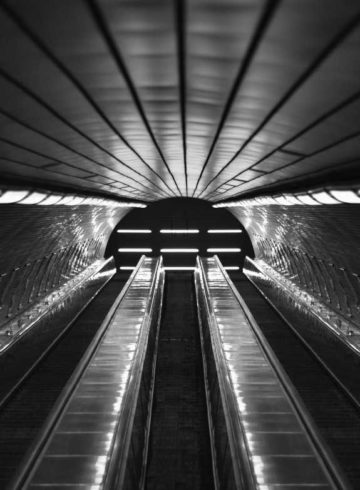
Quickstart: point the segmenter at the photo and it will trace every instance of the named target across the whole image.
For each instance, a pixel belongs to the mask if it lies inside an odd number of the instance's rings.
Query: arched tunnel
[[[360,489],[360,212],[360,2],[352,0],[5,0],[0,2],[0,378],[0,489],[115,489],[238,489],[245,490]]]

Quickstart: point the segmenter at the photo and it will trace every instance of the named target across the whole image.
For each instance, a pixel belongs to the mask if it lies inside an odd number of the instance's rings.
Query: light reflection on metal
[[[46,483],[50,486],[85,486],[89,488],[122,488],[127,464],[135,465],[138,455],[133,452],[133,433],[141,432],[144,427],[138,427],[133,431],[133,423],[137,423],[138,397],[146,396],[140,393],[145,359],[149,343],[154,342],[153,330],[158,322],[157,313],[160,308],[163,288],[163,276],[161,259],[150,259],[143,256],[135,270],[109,312],[91,346],[71,379],[67,397],[62,397],[56,419],[58,423],[49,422],[50,434],[44,436],[49,442],[45,449],[36,460],[30,460],[20,477],[25,483],[24,487],[28,488],[44,483],[44,479],[37,475],[46,474]],[[61,470],[56,472],[42,471],[47,466],[49,456]],[[79,429],[75,432],[68,429],[69,421],[75,414],[79,423]],[[76,454],[59,449],[58,440],[66,443],[66,448],[78,447]],[[70,474],[66,471],[69,464],[77,469]],[[141,425],[147,414],[141,413]],[[143,451],[142,446],[138,444],[141,458]],[[104,441],[104,425],[110,428],[106,430]],[[88,451],[89,439],[92,450]],[[130,463],[128,458],[135,458]]]
[[[76,295],[77,291],[96,280],[98,282],[106,282],[116,271],[113,267],[113,258],[106,259],[108,260],[101,259],[96,261],[81,272],[54,291],[44,297],[39,301],[24,310],[20,313],[1,325],[0,330],[0,353],[4,352],[22,336],[37,325],[42,319],[47,317],[52,311],[59,310],[68,298]],[[109,264],[110,268],[106,269]]]
[[[214,204],[214,208],[240,207],[245,206],[245,207],[271,205],[283,206],[302,205],[307,205],[316,206],[320,205],[351,204],[360,204],[360,188],[348,189],[340,189],[322,188],[292,194],[279,194],[271,196],[261,196],[253,198]]]
[[[138,202],[123,201],[119,201],[110,198],[94,197],[69,194],[60,193],[47,190],[20,189],[2,188],[0,191],[0,204],[14,204],[51,206],[56,205],[77,206],[81,205],[102,206],[115,208],[119,207],[130,208],[146,208],[146,204]]]
[[[198,259],[198,272],[196,276],[196,290],[204,321],[203,331],[209,331],[207,349],[209,359],[215,359],[215,365],[212,370],[217,373],[221,394],[221,402],[224,407],[232,464],[227,463],[228,468],[238,468],[239,477],[235,488],[272,488],[275,482],[281,482],[281,486],[323,486],[336,487],[334,477],[324,467],[332,462],[325,452],[320,453],[313,444],[310,436],[311,428],[306,417],[297,418],[300,410],[296,400],[296,395],[243,300],[235,289],[217,258]],[[268,464],[275,458],[285,458],[287,463],[276,465]],[[301,468],[301,473],[297,474],[286,469],[287,464]],[[301,449],[296,448],[292,441],[294,437],[301,441]],[[271,421],[271,429],[266,430],[264,420]],[[280,438],[285,444],[283,450],[278,443]],[[323,465],[322,458],[327,462]]]
[[[295,283],[278,272],[262,260],[258,259],[254,260],[247,257],[245,261],[244,274],[251,279],[269,282],[276,288],[280,289],[283,295],[289,297],[300,309],[304,309],[313,315],[319,320],[336,335],[342,339],[345,343],[358,353],[360,353],[360,326],[341,315],[335,310],[308,292],[296,285]]]

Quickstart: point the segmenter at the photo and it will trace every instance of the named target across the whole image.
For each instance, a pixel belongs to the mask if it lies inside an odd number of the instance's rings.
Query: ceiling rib
[[[320,53],[294,83],[290,87],[284,95],[267,115],[255,130],[244,142],[239,149],[222,169],[208,182],[206,186],[198,196],[199,198],[206,190],[221,174],[243,151],[247,146],[263,128],[267,123],[295,93],[303,84],[319,67],[325,60],[346,38],[360,23],[360,14],[358,14],[342,29],[334,37],[330,42]],[[260,162],[258,162],[243,170],[214,189],[216,191],[217,189],[231,180],[241,175],[246,171],[250,170]]]
[[[86,89],[75,76],[55,55],[29,27],[19,15],[15,12],[6,4],[2,4],[0,6],[11,19],[31,40],[38,48],[41,51],[59,68],[66,77],[70,80],[96,112],[119,138],[140,160],[151,172],[155,174],[157,178],[163,182],[165,186],[169,189],[171,193],[175,194],[165,181],[146,161],[132,146],[119,131]],[[120,163],[133,171],[134,170],[109,152],[119,163]]]
[[[90,157],[83,153],[76,150],[54,137],[45,133],[38,129],[33,127],[27,123],[10,114],[2,109],[0,109],[0,113],[9,119],[26,128],[52,141],[73,153],[97,165],[113,172],[121,176],[132,180],[138,184],[147,188],[144,184],[138,181],[133,177],[129,175],[124,174],[118,170],[113,169]],[[62,164],[72,168],[77,169],[77,166],[67,162],[58,160],[58,159],[51,156],[46,155],[46,158],[56,161]],[[145,179],[153,186],[158,187],[161,192],[165,192],[157,184],[153,182],[145,176],[141,175],[137,170],[133,170],[133,172]],[[2,138],[0,139],[4,141],[27,150],[35,154],[42,155],[41,153],[29,149],[17,144],[16,145],[9,140],[5,141],[6,140]],[[0,68],[0,76],[2,75],[2,71]],[[128,167],[125,163],[124,165]]]
[[[196,183],[192,196],[195,196],[198,186],[203,175],[204,171],[208,164],[228,115],[232,107],[235,98],[238,92],[240,86],[246,74],[254,56],[264,34],[281,0],[267,0],[261,14],[257,25],[255,29],[245,56],[238,73],[235,79],[221,116],[220,121],[215,134],[208,153]]]
[[[186,5],[184,0],[175,0],[175,16],[177,40],[177,48],[179,79],[179,86],[180,108],[181,116],[182,138],[184,166],[185,180],[185,195],[188,196],[188,183],[187,160],[187,144],[186,121],[186,44],[185,37],[186,15]]]
[[[80,168],[78,166],[63,161],[48,155],[20,144],[12,141],[6,138],[0,137],[0,141],[12,146],[28,152],[41,157],[45,158],[51,162],[57,163],[77,170]],[[120,175],[125,178],[133,181],[134,183],[143,187],[146,189],[151,190],[151,188],[146,186],[140,182],[133,178],[119,172],[116,172]],[[127,186],[131,184],[127,184],[129,183],[118,181],[123,184]],[[68,175],[64,173],[56,172],[64,175]],[[31,164],[29,167],[34,168]],[[46,166],[40,168],[44,169]],[[94,175],[102,177],[101,175]]]
[[[120,51],[111,33],[104,15],[96,0],[85,0],[90,12],[91,12],[93,19],[104,39],[110,52],[114,59],[120,72],[126,82],[135,104],[147,130],[152,141],[158,152],[180,195],[181,197],[182,194],[175,178],[168,164],[156,139],[146,115],[134,84],[122,58]]]

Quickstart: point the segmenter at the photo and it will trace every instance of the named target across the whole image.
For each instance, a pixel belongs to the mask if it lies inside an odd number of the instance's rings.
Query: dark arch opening
[[[144,209],[135,209],[131,211],[117,224],[110,237],[106,251],[106,257],[114,256],[117,268],[135,266],[142,252],[133,252],[119,251],[119,248],[125,249],[142,248],[152,250],[144,252],[149,256],[155,256],[164,255],[164,266],[194,266],[196,255],[207,256],[218,254],[224,266],[238,266],[241,270],[246,256],[254,257],[253,248],[249,237],[245,229],[237,219],[226,209],[216,209],[207,201],[191,198],[171,198],[158,201],[149,205]],[[181,253],[161,253],[164,248],[178,248],[197,249],[199,252]],[[198,233],[160,233],[163,229],[172,230],[199,230]],[[240,249],[240,252],[213,252],[208,249],[229,248]],[[209,233],[209,230],[240,230],[240,233]],[[150,230],[152,233],[119,233],[123,230]]]

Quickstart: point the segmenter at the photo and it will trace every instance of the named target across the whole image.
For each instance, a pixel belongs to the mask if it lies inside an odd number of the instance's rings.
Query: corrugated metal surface
[[[358,217],[359,211],[357,205],[333,205],[308,206],[259,206],[232,209],[233,214],[240,220],[247,230],[253,243],[256,258],[263,260],[278,272],[295,283],[299,287],[326,304],[343,316],[356,323],[360,322],[360,263],[359,259],[360,225]]]
[[[128,210],[102,207],[79,206],[75,207],[63,206],[24,206],[12,204],[10,205],[0,205],[0,324],[10,319],[79,273],[96,260],[103,257],[108,237],[116,224]]]

